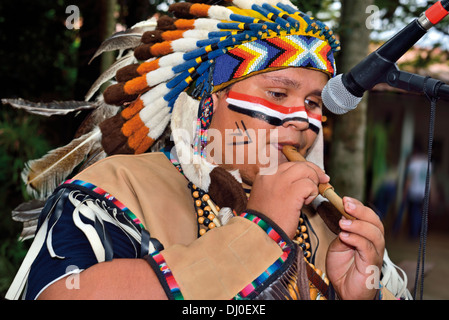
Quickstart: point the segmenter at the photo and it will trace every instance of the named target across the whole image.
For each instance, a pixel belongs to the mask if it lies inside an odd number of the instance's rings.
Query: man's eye
[[[269,91],[268,93],[270,97],[271,97],[277,100],[280,100],[288,96],[286,95],[288,94],[286,94],[282,92]]]
[[[320,108],[320,109],[322,108],[322,104],[321,102],[317,102],[309,99],[306,99],[305,102],[305,104],[308,108],[313,109]]]

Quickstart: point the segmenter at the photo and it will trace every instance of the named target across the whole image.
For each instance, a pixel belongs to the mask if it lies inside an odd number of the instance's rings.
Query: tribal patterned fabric
[[[319,70],[325,72],[331,77],[335,76],[336,72],[335,62],[331,46],[326,42],[315,37],[296,35],[278,37],[258,40],[243,44],[216,59],[216,64],[213,77],[214,89],[216,91],[223,87],[261,71],[265,72],[281,68],[292,67],[301,67]]]

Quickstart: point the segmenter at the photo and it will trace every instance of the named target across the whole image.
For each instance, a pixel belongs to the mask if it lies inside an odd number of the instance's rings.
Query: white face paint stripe
[[[321,124],[322,116],[317,114],[309,114],[304,106],[292,107],[287,107],[275,104],[261,98],[231,91],[228,94],[227,103],[230,105],[232,110],[238,112],[262,119],[271,124],[275,125],[279,125],[292,120],[309,122],[312,130],[318,133],[322,126]]]
[[[230,91],[227,98],[237,101],[246,102],[250,104],[263,106],[281,114],[291,114],[297,112],[306,111],[305,107],[303,106],[291,107],[287,107],[275,104],[268,101],[262,98],[257,97],[241,93]]]

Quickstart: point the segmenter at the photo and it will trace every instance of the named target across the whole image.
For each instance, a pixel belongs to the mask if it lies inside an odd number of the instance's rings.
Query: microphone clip
[[[392,87],[404,90],[408,92],[424,93],[430,100],[434,99],[438,99],[449,100],[449,85],[448,85],[440,80],[403,71],[398,68],[397,65],[395,65],[386,73],[384,81],[381,81],[386,83]]]

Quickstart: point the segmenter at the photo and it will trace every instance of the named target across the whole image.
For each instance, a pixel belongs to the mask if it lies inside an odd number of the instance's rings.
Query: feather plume
[[[92,149],[101,144],[101,132],[98,126],[95,130],[71,141],[68,145],[51,151],[41,159],[33,160],[28,162],[25,168],[22,172],[22,178],[27,187],[27,191],[36,198],[40,199],[44,199],[65,179],[70,175],[73,171],[86,157],[90,153]]]
[[[75,139],[93,130],[102,122],[107,119],[116,115],[120,111],[120,107],[107,104],[104,101],[103,96],[100,96],[98,100],[95,103],[97,107],[90,113],[86,117],[80,125],[77,130],[75,134]]]
[[[12,220],[23,223],[23,228],[19,240],[24,241],[33,237],[35,233],[37,228],[38,220],[40,214],[45,204],[45,201],[33,199],[27,202],[25,202],[16,207],[12,212]]]
[[[38,219],[33,219],[35,220],[30,220],[23,223],[23,228],[18,240],[20,241],[24,241],[30,239],[34,237],[36,232],[38,223]]]
[[[104,52],[118,50],[124,50],[134,48],[140,44],[143,33],[147,31],[151,31],[155,29],[157,25],[156,19],[153,18],[137,24],[127,30],[118,32],[114,34],[103,42],[93,56],[89,62],[89,64],[97,57]]]
[[[91,87],[85,97],[86,101],[90,100],[94,94],[98,91],[103,84],[108,81],[115,77],[117,71],[122,68],[133,63],[135,61],[136,61],[132,51],[128,53],[128,54],[122,57],[117,60],[105,71],[104,71]]]
[[[187,95],[187,93],[183,92],[176,101],[173,111],[171,123],[172,137],[176,147],[176,151],[178,159],[181,164],[184,173],[187,178],[203,190],[208,191],[211,181],[210,174],[216,166],[208,162],[199,155],[194,154],[192,146],[194,143],[194,138],[193,134],[195,130],[195,125],[198,112],[198,108],[199,102]]]
[[[32,114],[34,114],[49,117],[55,115],[65,115],[69,113],[84,110],[95,109],[96,107],[95,103],[88,102],[84,101],[56,101],[45,103],[40,102],[38,103],[19,98],[17,99],[3,99],[1,100],[3,104],[8,104],[17,109],[23,109]]]
[[[28,201],[21,204],[16,207],[12,212],[12,219],[15,221],[20,222],[24,222],[36,219],[39,217],[40,213],[43,208],[45,204],[45,201],[41,200],[34,199],[29,201]]]

